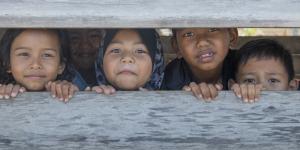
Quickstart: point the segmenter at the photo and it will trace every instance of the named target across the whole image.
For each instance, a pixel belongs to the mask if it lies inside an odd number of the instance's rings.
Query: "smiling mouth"
[[[213,60],[215,53],[211,50],[206,50],[201,52],[197,55],[197,59],[199,59],[201,63],[208,63],[212,61],[213,61]]]
[[[37,80],[42,79],[46,77],[45,75],[25,75],[24,77],[31,80]]]

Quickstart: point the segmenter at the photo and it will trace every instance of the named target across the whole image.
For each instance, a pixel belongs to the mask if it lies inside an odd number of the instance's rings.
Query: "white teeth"
[[[201,55],[201,57],[210,57],[214,55],[212,54],[214,53],[211,52]]]

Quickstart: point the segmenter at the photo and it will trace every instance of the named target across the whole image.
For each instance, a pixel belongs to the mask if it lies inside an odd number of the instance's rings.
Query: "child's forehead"
[[[242,71],[248,71],[249,69],[260,70],[268,71],[273,70],[277,72],[287,73],[286,72],[286,71],[284,63],[279,59],[274,57],[262,57],[264,58],[252,57],[254,58],[249,58],[245,63],[241,64],[239,64],[239,70]]]
[[[13,40],[12,47],[33,47],[37,48],[37,47],[41,48],[42,47],[45,49],[51,49],[59,47],[60,42],[58,36],[55,32],[44,30],[25,30],[22,32]]]

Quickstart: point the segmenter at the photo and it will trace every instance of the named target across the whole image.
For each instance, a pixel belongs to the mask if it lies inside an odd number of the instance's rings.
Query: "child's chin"
[[[45,89],[45,87],[41,85],[28,85],[24,87],[28,90],[26,91],[44,91]]]

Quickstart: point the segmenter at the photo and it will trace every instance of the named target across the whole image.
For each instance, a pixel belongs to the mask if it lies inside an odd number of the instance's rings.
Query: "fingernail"
[[[70,98],[72,98],[72,95],[67,96]]]
[[[54,95],[51,96],[54,98],[56,98],[56,96]]]
[[[241,98],[241,95],[238,95],[239,98]]]
[[[255,98],[255,101],[258,101],[258,98]]]
[[[5,95],[5,99],[9,99],[9,96],[7,95]]]
[[[198,96],[199,98],[203,98],[203,97],[200,93]]]
[[[65,99],[61,98],[60,97],[60,101],[63,101]]]
[[[3,97],[4,96],[0,95],[0,99],[3,99]]]
[[[208,97],[208,101],[211,101],[213,99],[209,98]]]
[[[12,93],[11,96],[12,97],[16,97],[17,94],[16,93]]]

